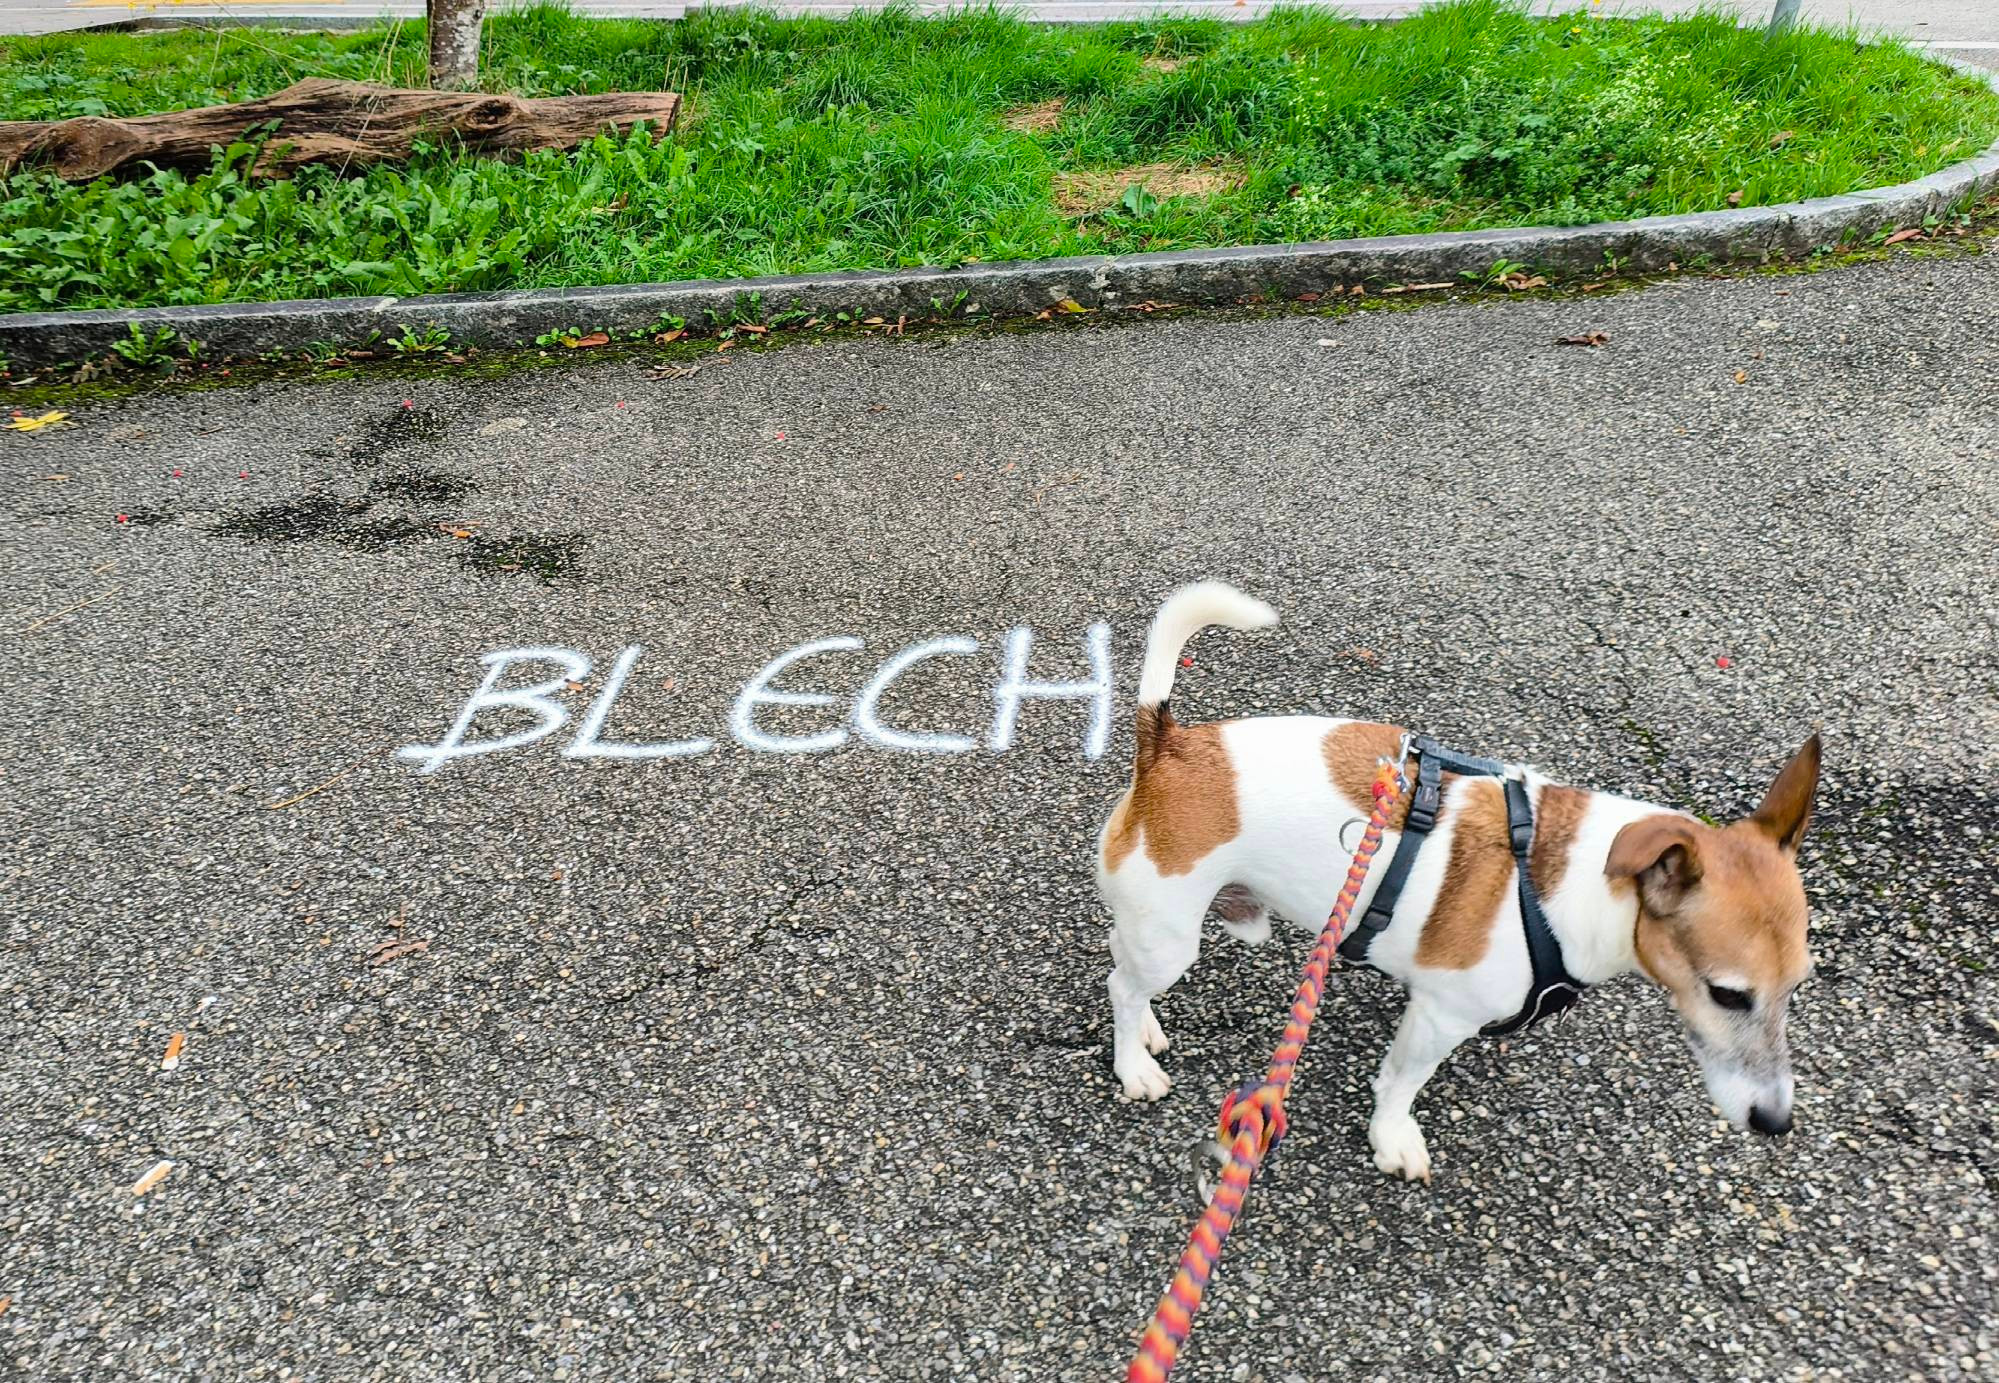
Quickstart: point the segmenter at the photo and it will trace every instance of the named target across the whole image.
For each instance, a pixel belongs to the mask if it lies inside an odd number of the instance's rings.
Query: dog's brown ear
[[[1703,875],[1694,823],[1680,816],[1661,814],[1639,820],[1623,828],[1615,838],[1604,868],[1607,878],[1634,878],[1646,909],[1657,916],[1671,916]]]
[[[1811,814],[1821,764],[1821,738],[1816,732],[1797,752],[1779,774],[1750,820],[1764,831],[1788,854],[1795,853]]]

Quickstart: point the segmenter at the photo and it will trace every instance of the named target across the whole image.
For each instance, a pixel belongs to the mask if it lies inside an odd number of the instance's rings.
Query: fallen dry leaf
[[[571,679],[567,679],[564,683],[565,690],[570,691],[580,691],[584,690],[584,683]]]
[[[1350,655],[1371,665],[1379,664],[1379,655],[1369,648],[1360,647],[1349,650]]]
[[[162,1159],[136,1181],[130,1189],[133,1197],[142,1197],[156,1187],[168,1176],[174,1165],[171,1160]]]
[[[609,343],[610,338],[607,333],[599,331],[575,338],[562,338],[562,344],[569,349],[584,349],[600,347]]]
[[[1581,285],[1580,290],[1584,293],[1589,293],[1597,291],[1609,286],[1608,281],[1598,281]]]
[[[768,333],[769,328],[763,325],[753,324],[739,324],[733,330],[760,337]]]
[[[370,966],[379,966],[411,954],[427,952],[429,945],[429,939],[412,939],[410,940],[393,940],[382,943],[366,958]]]
[[[1571,346],[1600,347],[1606,344],[1610,338],[1608,334],[1600,331],[1591,331],[1579,335],[1557,338],[1554,344]]]
[[[1392,285],[1385,287],[1380,290],[1384,295],[1416,292],[1437,291],[1456,286],[1446,282],[1435,283],[1423,283]],[[1352,291],[1355,294],[1361,294],[1364,290],[1357,285]]]
[[[4,1316],[11,1306],[12,1300],[11,1294],[7,1296],[0,1296],[0,1316]]]
[[[1747,376],[1745,371],[1738,370],[1733,377],[1735,383],[1742,384],[1746,382]]]
[[[186,1040],[184,1032],[177,1031],[171,1035],[164,1052],[161,1063],[161,1069],[165,1071],[174,1070],[178,1065]]]
[[[1546,286],[1548,281],[1545,277],[1537,275],[1532,276],[1516,273],[1507,276],[1503,283],[1511,291],[1523,291]]]
[[[667,364],[652,368],[649,372],[649,377],[654,380],[681,379],[692,377],[700,372],[701,365],[681,365]]]
[[[627,195],[620,195],[614,202],[590,208],[590,214],[600,216],[611,216],[621,211],[626,207],[628,200]]]
[[[1778,132],[1771,137],[1769,147],[1774,150],[1781,147],[1794,138],[1796,131],[1787,129]]]
[[[1744,191],[1739,189],[1728,194],[1726,201],[1727,205],[1731,207],[1739,207],[1742,203],[1744,196]]]
[[[684,329],[676,329],[655,335],[653,339],[654,343],[660,345],[671,344],[685,335]]]
[[[1323,295],[1317,292],[1305,292],[1297,295],[1295,300],[1302,303],[1311,303],[1319,301]]]
[[[1884,245],[1891,246],[1915,239],[1923,235],[1923,229],[1919,228],[1908,228],[1897,231],[1886,238]]]
[[[72,425],[66,412],[56,410],[37,416],[32,416],[16,411],[6,425],[7,429],[22,432],[31,432],[45,429]]]
[[[460,539],[470,538],[474,535],[469,528],[456,526],[445,523],[441,523],[436,526],[439,531]]]
[[[1054,304],[1054,310],[1061,313],[1071,315],[1084,314],[1091,310],[1082,306],[1073,299],[1065,297]]]

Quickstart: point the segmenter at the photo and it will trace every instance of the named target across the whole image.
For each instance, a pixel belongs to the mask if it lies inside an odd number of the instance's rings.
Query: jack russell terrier
[[[1251,946],[1267,939],[1272,914],[1317,929],[1335,903],[1372,802],[1371,785],[1381,760],[1400,762],[1410,786],[1397,801],[1340,949],[1406,984],[1410,998],[1375,1082],[1369,1141],[1381,1172],[1429,1181],[1431,1160],[1411,1104],[1443,1059],[1473,1034],[1513,1032],[1570,1003],[1582,988],[1637,969],[1669,992],[1714,1101],[1734,1126],[1776,1136],[1791,1129],[1793,1082],[1784,1028],[1790,995],[1810,971],[1806,901],[1795,860],[1820,774],[1817,734],[1787,763],[1752,816],[1718,828],[1673,809],[1554,783],[1533,770],[1459,756],[1389,725],[1316,717],[1264,717],[1185,727],[1167,705],[1182,646],[1206,625],[1259,629],[1277,622],[1270,606],[1218,582],[1180,589],[1160,607],[1151,629],[1138,694],[1134,779],[1100,833],[1097,884],[1114,918],[1110,939],[1115,1071],[1128,1099],[1159,1100],[1171,1084],[1155,1059],[1169,1044],[1151,1006],[1197,959],[1203,919],[1212,906],[1232,935]]]

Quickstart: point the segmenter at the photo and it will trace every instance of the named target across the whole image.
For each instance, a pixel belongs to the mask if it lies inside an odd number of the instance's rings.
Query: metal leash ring
[[[1357,850],[1360,838],[1357,834],[1349,844],[1349,828],[1358,828],[1364,834],[1367,823],[1364,819],[1356,817],[1348,820],[1341,825],[1338,836],[1340,848],[1347,856],[1352,856]]]

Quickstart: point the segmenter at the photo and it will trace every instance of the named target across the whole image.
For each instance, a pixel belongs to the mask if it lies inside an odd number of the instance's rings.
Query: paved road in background
[[[1952,1379],[1995,1375],[1993,1106],[1999,1101],[1999,741],[1994,644],[1999,258],[1991,255],[1328,319],[1185,318],[953,337],[817,341],[654,381],[640,361],[576,358],[493,381],[387,374],[184,393],[78,408],[75,428],[1,439],[8,734],[0,738],[0,1052],[5,1052],[0,1355],[34,1378],[1111,1378],[1122,1367],[1190,1222],[1181,1159],[1226,1090],[1266,1061],[1306,939],[1293,933],[1254,953],[1218,939],[1163,1005],[1175,1093],[1143,1109],[1115,1099],[1091,837],[1123,786],[1139,638],[1157,598],[1183,579],[1223,575],[1278,604],[1279,631],[1202,637],[1174,697],[1187,719],[1309,710],[1400,719],[1466,747],[1719,816],[1743,811],[1814,723],[1827,726],[1827,780],[1806,857],[1820,973],[1797,1000],[1798,1131],[1773,1143],[1718,1126],[1662,997],[1632,978],[1594,993],[1569,1025],[1457,1054],[1421,1101],[1439,1176],[1427,1190],[1381,1179],[1364,1145],[1364,1094],[1395,1015],[1387,981],[1342,973],[1300,1080],[1289,1139],[1256,1194],[1194,1340],[1185,1378]],[[882,731],[965,736],[959,751],[752,752],[730,730],[732,708],[775,656],[838,635],[865,643],[802,657],[771,684],[832,705],[747,704],[755,734],[840,737],[852,703],[892,653],[944,636],[978,644],[911,667],[876,704]],[[397,749],[443,742],[493,650],[574,649],[505,671],[504,683],[547,682],[568,723],[544,740],[422,771]],[[1108,754],[1086,756],[1093,700],[1024,701],[1009,748],[990,749],[1009,630],[1031,630],[1030,677],[1088,682],[1087,631],[1105,622],[1117,704]],[[679,758],[565,757],[591,745],[682,744]],[[496,710],[470,728],[488,740],[549,718]],[[622,666],[624,688],[601,726],[582,725]]]
[[[415,16],[425,11],[419,0],[113,0],[0,0],[0,32],[43,32],[129,18],[241,21],[248,16],[277,16],[349,24],[384,14]],[[1999,62],[1999,7],[1988,0],[1805,0],[1802,13],[1822,23],[1853,22],[1862,28],[1954,48],[1961,56],[1988,63]],[[1272,8],[1270,0],[1088,0],[1040,0],[1017,6],[1022,12],[1057,21],[1128,19],[1166,12],[1250,19]],[[697,6],[666,0],[572,0],[575,8],[595,13],[675,18]],[[1689,11],[1713,4],[1715,0],[1609,0],[1605,12]],[[1361,17],[1378,18],[1407,14],[1420,6],[1407,0],[1351,0],[1337,7]],[[796,13],[841,13],[863,6],[852,0],[786,0],[775,8]],[[1720,0],[1748,17],[1768,15],[1773,0]],[[1537,10],[1560,13],[1589,7],[1584,0],[1535,0]],[[948,9],[949,4],[919,0],[920,9]]]

